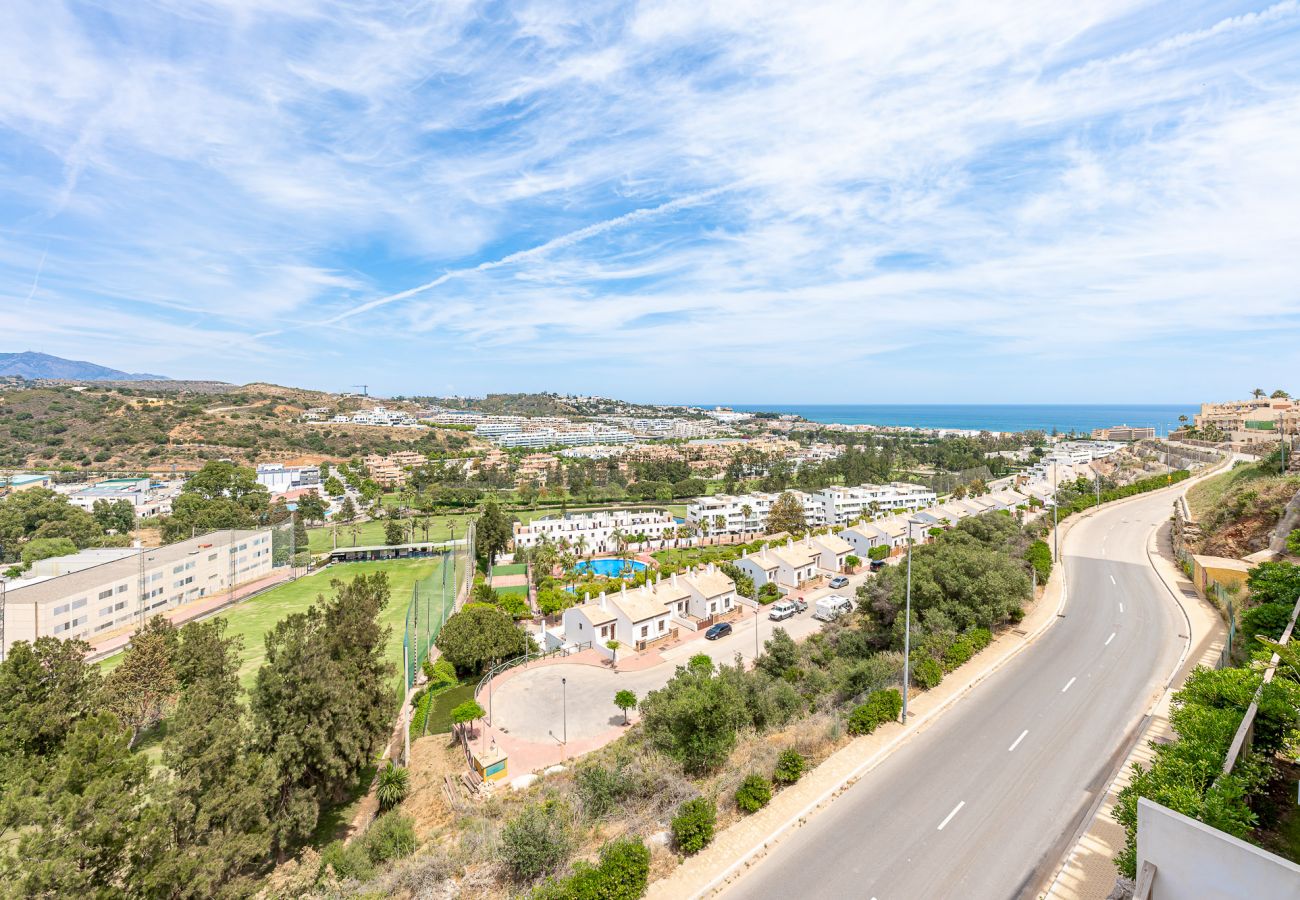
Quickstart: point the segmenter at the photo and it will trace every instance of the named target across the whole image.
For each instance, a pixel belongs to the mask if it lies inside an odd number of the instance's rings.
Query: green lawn
[[[527,566],[523,564],[508,564],[504,565],[494,565],[492,570],[493,576],[504,575],[519,575],[526,574],[527,570]]]
[[[331,593],[330,581],[334,579],[346,580],[357,575],[382,571],[388,574],[392,597],[382,613],[382,623],[391,628],[386,655],[400,670],[394,678],[394,691],[401,691],[400,673],[406,611],[415,581],[437,575],[441,563],[436,558],[336,564],[314,574],[280,586],[235,606],[220,615],[228,621],[227,634],[243,637],[243,663],[240,669],[240,681],[245,689],[251,689],[258,670],[265,660],[265,636],[279,621],[292,614],[303,611],[321,595]],[[120,662],[124,655],[119,653],[101,663],[101,670],[105,675]]]
[[[386,545],[385,526],[388,520],[371,520],[366,522],[333,524],[308,529],[309,547],[313,553],[325,553],[336,547]],[[427,538],[423,529],[418,523],[415,532],[415,542],[451,540],[454,524],[454,534],[457,539],[464,537],[468,522],[474,517],[466,514],[449,514],[430,517],[430,527]]]
[[[530,589],[525,585],[514,585],[494,588],[495,592],[500,596],[516,595],[521,596],[526,598]]]

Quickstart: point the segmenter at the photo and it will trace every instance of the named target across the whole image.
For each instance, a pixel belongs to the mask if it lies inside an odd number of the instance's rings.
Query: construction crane
[[[354,388],[359,387],[362,389],[363,396],[368,396],[368,385],[360,384],[362,385],[353,385]]]

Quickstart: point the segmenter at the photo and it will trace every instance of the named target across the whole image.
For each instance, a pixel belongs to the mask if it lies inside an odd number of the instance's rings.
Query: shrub
[[[450,662],[445,659],[440,658],[436,661],[425,660],[423,664],[423,670],[430,683],[434,685],[442,683],[453,683],[457,680],[455,668]]]
[[[758,601],[765,605],[775,602],[780,596],[779,590],[774,583],[768,582],[761,587],[758,592]]]
[[[407,769],[397,767],[391,759],[386,767],[380,770],[377,780],[376,794],[381,810],[388,811],[405,799],[409,792],[409,773]]]
[[[971,643],[974,652],[979,652],[988,646],[991,642],[993,638],[992,633],[988,628],[978,627],[967,632],[966,637]]]
[[[602,851],[599,866],[594,866],[582,861],[576,863],[572,876],[557,882],[549,882],[536,890],[533,895],[534,900],[635,900],[644,894],[648,885],[650,851],[638,840],[625,839],[608,844]]]
[[[735,793],[735,800],[739,809],[747,813],[754,813],[767,805],[771,798],[771,786],[767,779],[757,774],[751,774],[745,778]]]
[[[940,684],[944,674],[942,666],[931,656],[914,654],[911,664],[911,669],[910,673],[912,682],[917,686],[923,689],[932,689]]]
[[[318,880],[325,878],[332,872],[333,876],[340,880],[352,879],[365,880],[374,875],[374,869],[366,852],[359,840],[347,845],[340,841],[332,841],[321,853]]]
[[[901,712],[902,704],[901,694],[895,689],[887,689],[873,692],[864,703],[853,710],[849,716],[848,731],[851,735],[871,734],[879,725],[896,719]]]
[[[1053,564],[1050,547],[1044,540],[1034,540],[1026,550],[1024,558],[1030,563],[1036,574],[1038,585],[1045,584],[1049,579]]]
[[[942,667],[947,671],[951,671],[968,661],[974,655],[974,649],[969,639],[964,635],[955,639],[942,654]]]
[[[415,851],[417,843],[413,820],[409,817],[398,812],[391,812],[380,816],[367,830],[362,838],[361,843],[371,863],[378,864],[411,855]]]
[[[676,816],[672,819],[671,826],[674,842],[679,851],[688,855],[699,852],[713,840],[716,823],[716,806],[711,799],[701,797],[686,802],[681,805]]]
[[[880,561],[888,558],[890,547],[883,545],[875,547],[869,548],[868,553],[868,559],[875,561]]]
[[[627,774],[621,765],[613,769],[608,769],[598,764],[581,766],[575,774],[576,788],[582,803],[582,810],[590,818],[599,818],[611,812],[617,804],[633,793],[635,786],[634,780]]]
[[[850,554],[845,557],[845,566],[848,568],[856,568],[861,565],[861,560],[858,556]]]
[[[778,784],[787,785],[796,783],[802,775],[805,769],[806,763],[804,758],[799,752],[792,748],[788,748],[779,755],[773,777],[773,781]]]
[[[508,822],[502,832],[501,856],[517,879],[528,881],[555,871],[562,865],[571,851],[572,843],[569,827],[559,814],[559,809],[553,805],[540,806],[532,804]]]
[[[1247,656],[1264,649],[1263,645],[1256,639],[1256,635],[1261,635],[1275,640],[1279,638],[1290,618],[1294,603],[1268,603],[1251,608],[1241,615],[1241,624],[1237,637],[1238,645]]]

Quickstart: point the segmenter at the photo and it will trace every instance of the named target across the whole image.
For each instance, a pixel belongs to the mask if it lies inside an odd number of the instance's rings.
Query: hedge
[[[848,724],[848,732],[852,735],[870,734],[880,725],[898,718],[902,708],[901,694],[895,689],[877,690],[869,695],[867,701],[854,709],[850,714]]]
[[[939,662],[927,654],[913,654],[911,661],[910,674],[912,682],[917,686],[923,689],[931,689],[938,686],[942,682],[944,671]]]

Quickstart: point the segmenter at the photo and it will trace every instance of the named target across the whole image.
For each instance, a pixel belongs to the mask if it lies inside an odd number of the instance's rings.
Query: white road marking
[[[1072,677],[1066,684],[1062,689],[1062,693],[1068,691],[1070,687],[1074,684],[1078,677]]]
[[[957,805],[939,825],[937,830],[943,830],[946,825],[948,824],[961,808],[965,806],[965,801],[961,801]]]
[[[1110,579],[1112,583],[1112,585],[1116,585],[1116,581],[1113,575],[1110,575]]]
[[[1105,642],[1105,645],[1108,646],[1117,634],[1112,632]]]
[[[1119,608],[1119,612],[1122,614],[1124,611],[1124,606],[1122,602],[1118,603]]]
[[[1029,732],[1026,728],[1019,736],[1008,749],[1008,752],[1013,752]]]

